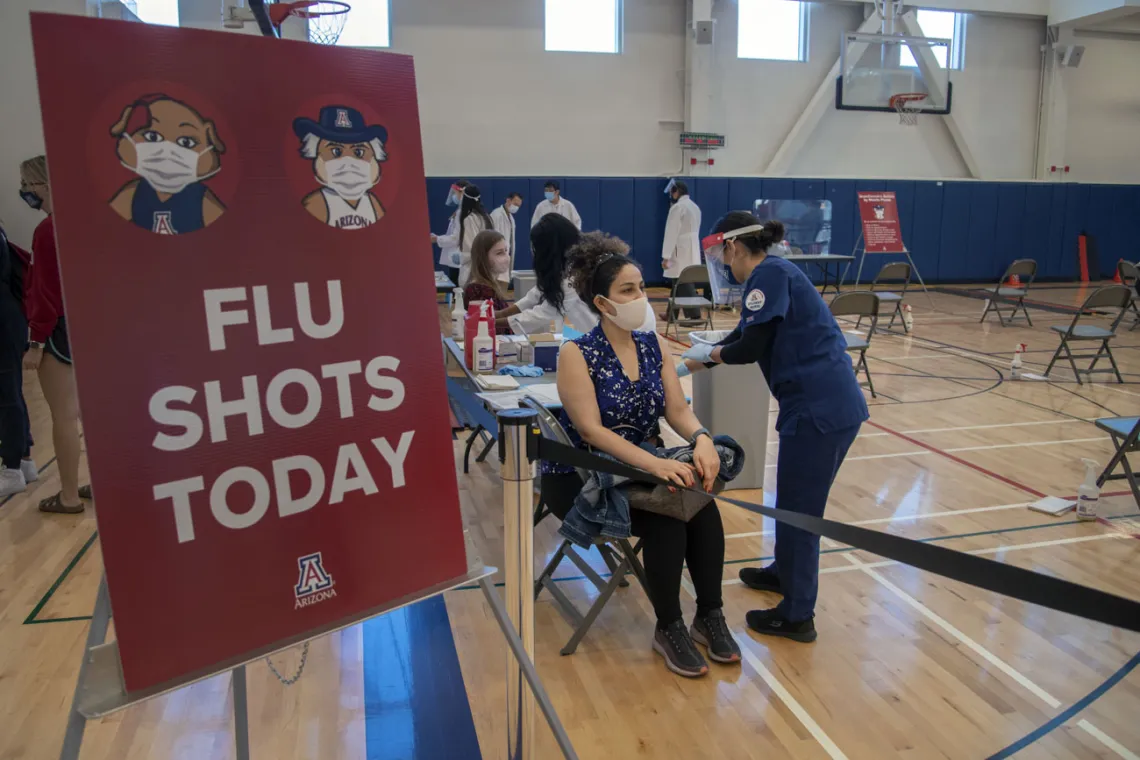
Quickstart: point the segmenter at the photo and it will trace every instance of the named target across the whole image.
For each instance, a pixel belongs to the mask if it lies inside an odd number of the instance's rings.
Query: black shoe
[[[719,663],[735,663],[741,661],[741,652],[730,631],[721,608],[710,611],[706,616],[695,616],[690,632],[693,640],[707,648],[709,658]]]
[[[817,637],[817,632],[812,618],[798,622],[789,621],[774,609],[766,610],[751,610],[746,615],[746,621],[749,628],[760,634],[785,637],[798,642],[807,643],[815,641]]]
[[[703,676],[708,672],[708,664],[697,649],[682,620],[677,620],[665,627],[656,629],[653,650],[663,657],[667,668],[678,675],[691,678]]]
[[[772,592],[782,594],[779,578],[775,572],[767,568],[744,568],[739,571],[739,576],[744,585],[756,590]]]

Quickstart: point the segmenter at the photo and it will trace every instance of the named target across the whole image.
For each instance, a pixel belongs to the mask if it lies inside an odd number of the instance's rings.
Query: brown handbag
[[[687,522],[714,500],[705,495],[686,490],[671,492],[667,486],[635,482],[630,482],[620,486],[627,498],[631,509],[639,509]],[[720,493],[724,488],[725,482],[718,477],[714,482],[713,493]]]

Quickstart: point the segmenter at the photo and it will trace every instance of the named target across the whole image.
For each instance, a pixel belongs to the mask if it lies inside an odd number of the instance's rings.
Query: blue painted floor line
[[[363,625],[363,647],[366,753],[367,760],[481,760],[481,754],[445,603],[440,595],[367,621]]]

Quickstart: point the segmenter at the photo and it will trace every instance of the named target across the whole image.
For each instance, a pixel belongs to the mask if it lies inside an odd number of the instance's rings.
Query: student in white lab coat
[[[450,186],[446,204],[457,208],[449,217],[447,232],[442,235],[431,234],[431,241],[440,247],[439,263],[444,269],[450,279],[458,286],[460,260],[459,243],[459,207],[463,191],[470,183],[466,180],[460,179]]]
[[[686,267],[701,264],[700,235],[701,212],[698,206],[691,200],[686,182],[671,179],[665,191],[670,197],[672,205],[667,218],[662,251],[662,265],[665,277],[670,280],[675,280]],[[697,296],[694,284],[682,284],[677,287],[676,296],[681,297]],[[700,309],[684,309],[686,319],[700,319]]]
[[[532,229],[545,216],[552,213],[560,215],[570,220],[579,231],[582,229],[582,220],[573,203],[561,197],[559,183],[555,180],[548,180],[544,187],[544,200],[537,205],[532,216]]]
[[[507,309],[495,313],[496,319],[505,319],[514,334],[519,335],[546,332],[554,321],[556,330],[561,330],[559,323],[566,322],[580,332],[587,332],[598,324],[598,317],[580,297],[568,278],[567,252],[579,241],[580,233],[571,221],[557,214],[551,214],[540,220],[532,229],[530,237],[533,252],[537,285]],[[651,307],[647,303],[645,321],[638,330],[656,331],[656,320]]]
[[[460,267],[457,284],[460,287],[465,287],[470,279],[471,269],[471,251],[474,240],[481,231],[493,229],[492,220],[482,205],[480,189],[472,184],[468,184],[462,191],[460,210],[458,214],[458,245],[460,256]]]
[[[522,195],[517,192],[512,192],[507,195],[504,203],[492,211],[490,216],[494,229],[501,234],[508,243],[510,259],[510,266],[507,272],[497,275],[497,279],[506,282],[510,282],[510,271],[515,268],[516,238],[516,225],[514,216],[522,205]]]

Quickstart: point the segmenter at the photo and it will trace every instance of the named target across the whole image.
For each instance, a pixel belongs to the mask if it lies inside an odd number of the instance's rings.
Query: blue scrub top
[[[846,340],[822,297],[808,278],[797,266],[779,257],[767,256],[751,273],[744,286],[743,307],[739,328],[742,334],[751,325],[774,323],[775,335],[767,352],[758,362],[779,407],[776,429],[782,435],[794,435],[801,421],[806,420],[823,433],[850,428],[869,418],[868,408],[846,350]]]

